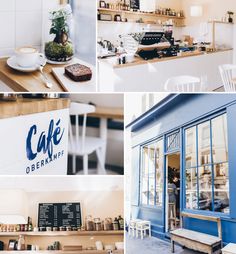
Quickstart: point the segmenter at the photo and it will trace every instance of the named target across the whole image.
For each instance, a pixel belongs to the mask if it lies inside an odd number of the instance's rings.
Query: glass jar
[[[72,10],[70,5],[68,4],[57,10],[50,12],[50,17],[51,25],[49,33],[51,37],[51,40],[45,43],[45,55],[49,63],[54,63],[58,64],[59,63],[64,64],[72,60],[72,59],[74,55],[74,47],[71,39],[70,36],[72,32],[73,20]]]
[[[108,231],[113,229],[112,218],[105,218],[104,225],[104,230]]]
[[[94,220],[95,230],[97,231],[101,231],[102,229],[102,223],[100,219],[101,218],[95,218]]]
[[[93,231],[94,229],[94,223],[93,219],[91,215],[88,215],[87,217],[86,215],[85,222],[86,231]]]

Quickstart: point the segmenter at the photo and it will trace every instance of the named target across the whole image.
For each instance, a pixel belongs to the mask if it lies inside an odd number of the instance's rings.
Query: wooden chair
[[[136,227],[137,223],[141,221],[140,219],[133,219],[131,220],[130,220],[129,224],[129,228],[128,233],[129,231],[129,236],[135,237],[136,233]]]
[[[72,102],[70,108],[70,116],[75,116],[75,120],[74,133],[72,129],[72,124],[70,120],[69,129],[69,142],[68,153],[73,156],[73,173],[76,174],[76,156],[83,156],[83,168],[84,174],[88,175],[88,155],[95,151],[98,159],[98,164],[101,170],[101,173],[106,174],[104,157],[102,153],[105,142],[102,138],[86,136],[86,132],[87,114],[91,113],[95,111],[95,107],[91,105]],[[80,132],[79,121],[79,116],[83,116],[83,122],[82,129]]]
[[[221,221],[219,217],[202,215],[183,212],[181,214],[181,228],[179,229],[174,230],[170,232],[171,236],[171,250],[173,254],[174,252],[174,242],[178,243],[184,247],[186,247],[190,249],[210,254],[219,254],[221,253],[222,243],[222,234]],[[218,231],[218,237],[203,233],[198,232],[196,231],[185,229],[183,227],[183,217],[203,220],[212,221],[217,223]]]
[[[170,92],[192,92],[190,93],[197,92],[201,92],[204,90],[200,79],[201,78],[189,76],[176,76],[178,77],[173,77],[168,79],[165,84],[164,87],[165,91]]]
[[[221,77],[224,87],[225,92],[235,92],[236,90],[236,82],[234,81],[233,80],[233,74],[235,70],[236,72],[236,65],[228,64],[223,65],[219,66],[219,69]]]
[[[149,235],[150,238],[151,236],[151,223],[150,221],[140,220],[142,221],[138,221],[136,224],[136,238],[140,237],[139,236],[139,232],[142,240],[144,237],[145,235],[146,237],[146,231],[148,231]]]

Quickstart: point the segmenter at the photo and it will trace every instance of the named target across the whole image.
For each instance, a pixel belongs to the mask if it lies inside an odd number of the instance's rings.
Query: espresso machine
[[[167,30],[169,31],[159,32],[146,32],[143,37],[140,43],[137,53],[140,57],[146,60],[152,59],[155,58],[159,58],[166,57],[177,56],[178,50],[178,46],[174,44],[174,39],[172,36],[172,30]]]

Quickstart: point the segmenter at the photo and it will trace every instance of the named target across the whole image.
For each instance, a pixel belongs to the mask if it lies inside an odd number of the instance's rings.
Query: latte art
[[[28,54],[36,53],[38,51],[34,48],[30,47],[22,47],[17,50],[19,53]]]

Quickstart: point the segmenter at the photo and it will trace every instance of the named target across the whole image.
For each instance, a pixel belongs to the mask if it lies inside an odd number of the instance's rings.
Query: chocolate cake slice
[[[66,67],[65,68],[65,74],[74,81],[79,82],[83,81],[87,81],[91,80],[92,76],[92,72],[90,68],[84,65],[78,64],[72,64],[74,65],[70,65]]]

